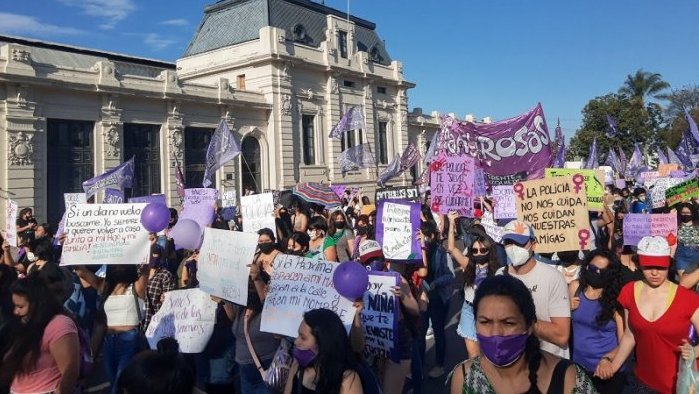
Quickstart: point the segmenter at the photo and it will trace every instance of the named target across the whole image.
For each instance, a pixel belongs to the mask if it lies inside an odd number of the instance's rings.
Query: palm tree
[[[662,79],[661,74],[648,72],[642,69],[638,69],[634,75],[629,75],[628,74],[623,86],[619,89],[619,93],[634,98],[638,98],[643,102],[648,96],[656,98],[661,95],[664,90],[669,88],[670,84]]]

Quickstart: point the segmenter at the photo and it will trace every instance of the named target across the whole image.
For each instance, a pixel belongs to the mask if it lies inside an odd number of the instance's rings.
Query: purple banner
[[[475,159],[469,155],[464,154],[451,156],[441,153],[430,166],[431,172],[430,187],[431,185],[431,210],[437,213],[446,214],[450,211],[457,211],[460,216],[473,217],[474,177],[475,179]]]
[[[549,134],[542,107],[539,103],[534,109],[527,113],[510,119],[488,124],[475,123],[446,118],[442,119],[439,147],[449,155],[467,154],[480,160],[486,173],[490,175],[507,176],[519,170],[526,169],[528,179],[544,178],[544,169],[551,166],[553,157]]]
[[[421,248],[419,240],[416,239],[414,235],[420,227],[420,217],[421,207],[420,203],[412,202],[401,200],[387,199],[377,201],[376,237],[377,242],[382,245],[384,256],[388,260],[410,261],[415,262],[421,260]]]
[[[134,170],[134,165],[135,155],[131,159],[114,168],[107,171],[100,175],[83,182],[82,186],[88,198],[93,195],[99,190],[105,188],[118,189],[131,188],[133,184]]]
[[[157,195],[144,196],[132,197],[128,199],[129,204],[130,203],[154,203],[152,202],[161,203],[167,206],[166,199],[166,198],[164,194],[155,194]]]
[[[106,189],[103,201],[103,203],[108,204],[120,204],[124,202],[124,195],[121,190],[110,189]]]

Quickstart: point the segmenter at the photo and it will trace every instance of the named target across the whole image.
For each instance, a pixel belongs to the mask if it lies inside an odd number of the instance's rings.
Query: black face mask
[[[474,255],[472,258],[473,262],[480,265],[484,264],[488,262],[490,258],[489,254],[484,254],[486,255]]]
[[[346,223],[343,221],[335,221],[334,224],[336,229],[344,229]]]
[[[686,215],[682,214],[681,216],[680,214],[680,219],[682,223],[688,223],[692,221],[692,215]]]
[[[607,283],[607,279],[608,275],[606,270],[600,270],[599,272],[592,270],[592,271],[588,269],[582,273],[586,283],[592,287],[596,289],[603,288]]]
[[[259,243],[258,246],[259,250],[264,254],[268,254],[272,252],[275,248],[275,246],[273,242],[267,242],[263,243]]]
[[[298,256],[305,256],[305,253],[301,250],[296,251],[292,250],[288,250],[287,253],[288,254]]]
[[[359,235],[364,235],[368,234],[369,230],[367,226],[360,226],[356,228],[356,233]]]

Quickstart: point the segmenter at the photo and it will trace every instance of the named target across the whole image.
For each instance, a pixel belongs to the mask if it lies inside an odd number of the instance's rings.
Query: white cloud
[[[167,48],[178,42],[175,40],[165,38],[160,35],[156,33],[124,33],[125,36],[129,36],[138,37],[142,38],[144,44],[145,44],[155,51],[159,51]]]
[[[99,28],[103,30],[110,30],[114,28],[116,24],[123,20],[133,12],[137,8],[132,0],[57,0],[68,6],[76,7],[81,9],[83,14],[102,19],[103,23],[99,24]]]
[[[182,27],[189,26],[189,21],[185,19],[179,18],[181,19],[173,19],[167,20],[160,22],[161,25],[176,26]]]
[[[84,31],[70,27],[66,27],[49,24],[40,21],[38,18],[24,15],[0,12],[0,31],[9,34],[25,36],[48,37],[52,36],[73,35],[79,35],[84,33]]]

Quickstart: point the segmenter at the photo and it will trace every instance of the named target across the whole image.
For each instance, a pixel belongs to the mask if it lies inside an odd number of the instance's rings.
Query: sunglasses
[[[480,248],[472,247],[470,250],[472,255],[479,254],[486,254],[489,252],[489,248]]]

